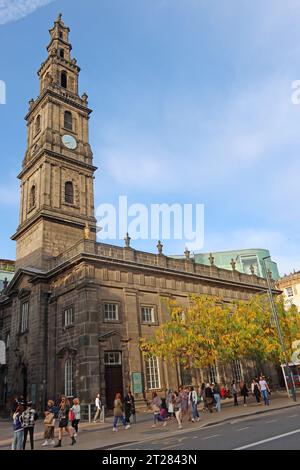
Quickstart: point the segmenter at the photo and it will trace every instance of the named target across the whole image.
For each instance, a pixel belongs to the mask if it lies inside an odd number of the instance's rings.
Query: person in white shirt
[[[265,376],[261,376],[259,381],[259,385],[262,396],[264,400],[264,404],[267,406],[269,406],[269,398],[268,393],[270,393],[270,390],[268,385],[264,377]]]
[[[100,394],[97,394],[95,401],[95,405],[96,411],[93,422],[96,423],[96,422],[98,418],[98,416],[100,420],[101,408]]]

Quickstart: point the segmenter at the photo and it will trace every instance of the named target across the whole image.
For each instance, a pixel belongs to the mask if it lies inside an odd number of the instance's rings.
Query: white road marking
[[[206,440],[220,436],[221,435],[218,434],[210,436],[203,438],[202,439],[202,440]]]
[[[298,414],[294,414],[296,415],[289,415],[288,418],[291,418],[298,417]]]
[[[250,428],[250,426],[246,426],[248,427],[241,428],[236,431],[242,431]]]
[[[270,438],[255,442],[251,444],[246,445],[238,448],[233,449],[235,450],[242,450],[260,445],[264,444],[265,443],[280,439],[284,437],[285,437],[299,433],[300,433],[300,429],[287,433],[275,436]]]
[[[174,444],[174,445],[166,447],[163,447],[163,450],[166,450],[170,449],[180,446],[180,444]]]
[[[193,436],[193,439],[198,439],[198,436]]]

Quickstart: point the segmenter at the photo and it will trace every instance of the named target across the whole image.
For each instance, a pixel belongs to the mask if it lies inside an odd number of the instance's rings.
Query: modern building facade
[[[257,249],[247,249],[227,251],[208,253],[194,253],[192,256],[196,263],[208,265],[211,265],[212,256],[215,265],[223,269],[231,270],[234,264],[236,270],[242,273],[249,274],[255,273],[257,276],[265,278],[266,276],[263,261],[264,258],[269,258],[265,260],[267,270],[270,270],[273,280],[279,279],[279,271],[276,262],[272,261],[268,250],[264,249]]]
[[[210,378],[223,380],[252,375],[254,364],[243,364],[238,361],[206,370],[181,371],[177,364],[170,364],[155,357],[145,360],[140,352],[139,341],[141,337],[151,337],[157,326],[168,319],[168,302],[171,298],[184,306],[188,305],[190,293],[218,295],[225,299],[247,299],[254,294],[266,291],[266,280],[253,273],[249,275],[238,271],[221,269],[214,264],[199,264],[186,253],[184,259],[175,259],[165,256],[160,248],[156,254],[137,251],[130,247],[130,240],[126,238],[124,248],[96,242],[96,228],[93,184],[95,170],[89,139],[88,128],[91,111],[86,93],[80,96],[78,92],[78,79],[80,70],[75,59],[71,58],[69,31],[59,15],[51,31],[47,58],[39,70],[40,92],[38,99],[30,101],[27,118],[28,130],[28,145],[19,178],[21,183],[19,227],[13,237],[17,244],[16,274],[0,298],[1,339],[6,343],[7,364],[0,368],[0,395],[7,401],[17,394],[30,398],[38,408],[43,406],[48,398],[56,398],[60,395],[79,396],[82,403],[90,403],[99,391],[110,408],[115,392],[123,392],[131,386],[137,401],[142,400],[154,390],[160,391],[176,387],[184,381],[201,382]]]
[[[0,260],[0,293],[5,288],[12,279],[14,275],[15,271],[15,262],[10,260]]]

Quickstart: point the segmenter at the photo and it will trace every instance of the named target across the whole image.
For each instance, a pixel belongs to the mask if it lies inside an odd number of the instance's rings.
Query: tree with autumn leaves
[[[184,367],[204,368],[219,363],[224,363],[242,358],[260,361],[284,362],[276,326],[272,318],[272,313],[267,295],[252,296],[250,300],[226,302],[216,296],[202,296],[191,296],[189,305],[186,309],[174,302],[169,303],[170,319],[156,330],[153,337],[149,339],[141,338],[141,349],[146,356],[151,355],[178,362]],[[278,296],[276,300],[278,315],[289,359],[292,354],[292,342],[300,338],[300,316],[295,305],[285,310],[283,300]]]

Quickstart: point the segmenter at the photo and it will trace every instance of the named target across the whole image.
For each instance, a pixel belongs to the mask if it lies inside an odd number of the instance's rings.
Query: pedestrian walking
[[[182,400],[180,395],[176,390],[173,395],[173,403],[175,415],[176,418],[178,423],[178,429],[182,429]]]
[[[25,409],[25,410],[22,414],[22,419],[24,431],[23,449],[24,451],[26,447],[27,437],[29,433],[30,439],[31,450],[34,450],[34,431],[35,423],[38,417],[38,415],[36,411],[32,406],[32,402],[27,402]]]
[[[77,442],[74,436],[69,428],[69,418],[70,404],[68,399],[64,396],[62,396],[61,401],[59,407],[58,415],[59,425],[59,438],[58,443],[54,446],[55,448],[62,447],[62,440],[64,431],[64,429],[71,439],[71,445],[73,445]]]
[[[162,402],[160,398],[158,396],[156,392],[154,392],[153,391],[152,396],[151,406],[153,413],[154,422],[152,426],[153,428],[156,427],[158,421],[162,423],[162,426],[166,426],[167,422],[160,413],[161,409]]]
[[[130,389],[129,389],[127,394],[124,399],[125,413],[125,417],[126,423],[130,424],[130,418],[131,416],[135,417],[135,401]]]
[[[100,398],[100,394],[98,393],[95,399],[95,406],[96,410],[93,421],[96,424],[98,417],[100,422],[101,411],[101,408],[102,406]]]
[[[248,406],[247,405],[246,401],[248,396],[249,396],[249,391],[245,382],[241,382],[241,389],[240,391],[244,401],[244,406]]]
[[[117,430],[117,426],[119,419],[122,423],[125,430],[126,430],[130,428],[130,424],[127,424],[124,415],[123,408],[123,404],[121,398],[121,394],[117,393],[115,397],[114,404],[114,408],[113,412],[114,416],[113,426],[113,430],[115,433],[118,429]]]
[[[252,381],[251,386],[251,390],[253,397],[254,395],[257,403],[258,404],[260,404],[261,400],[261,394],[259,384],[257,380],[257,379],[254,378]]]
[[[55,419],[55,411],[54,403],[52,400],[48,400],[46,409],[44,413],[45,417],[44,422],[44,438],[45,440],[42,446],[55,445],[54,437]]]
[[[24,410],[24,408],[22,404],[18,404],[13,415],[13,435],[12,450],[23,450],[24,432],[22,418],[22,414]]]
[[[234,400],[234,406],[238,406],[238,398],[237,400],[238,393],[236,383],[234,379],[232,382],[231,388],[231,392],[233,396]]]
[[[166,398],[166,402],[168,410],[168,414],[170,418],[175,417],[173,402],[173,392],[170,388],[170,390],[168,390]]]
[[[269,399],[270,389],[267,382],[266,381],[264,376],[261,376],[259,381],[259,385],[260,389],[264,402],[265,406],[269,406]]]
[[[189,403],[191,407],[192,411],[192,422],[199,421],[199,416],[197,408],[198,398],[196,391],[195,392],[194,387],[190,387],[189,398]]]
[[[182,420],[186,417],[188,416],[188,393],[184,387],[180,387],[179,391],[179,395],[181,400],[181,408]],[[176,415],[176,412],[175,413]]]
[[[211,385],[213,386],[213,394],[215,403],[215,407],[217,411],[217,412],[221,412],[221,393],[219,385],[216,383]]]
[[[78,398],[74,398],[73,401],[73,405],[70,410],[71,411],[73,412],[73,416],[70,416],[74,419],[71,419],[71,425],[75,432],[74,433],[74,437],[77,437],[79,430],[79,424],[81,417],[81,409],[80,405],[79,400]]]
[[[214,397],[212,388],[211,384],[207,383],[205,388],[205,392],[206,402],[208,409],[210,413],[213,413],[213,411]]]

